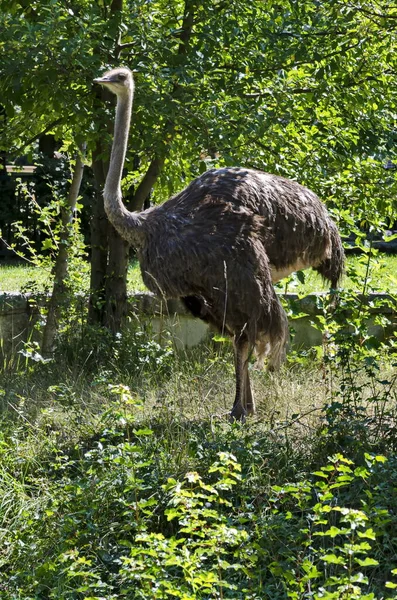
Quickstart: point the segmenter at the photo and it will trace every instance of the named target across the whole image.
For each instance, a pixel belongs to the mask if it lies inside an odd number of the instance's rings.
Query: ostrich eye
[[[124,74],[120,74],[119,73],[118,78],[121,81],[125,81],[126,77],[126,75]]]

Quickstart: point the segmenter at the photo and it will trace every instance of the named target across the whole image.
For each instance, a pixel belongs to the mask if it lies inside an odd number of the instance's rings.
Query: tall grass
[[[178,353],[171,345],[162,347],[138,327],[134,333],[111,341],[92,331],[85,345],[60,349],[53,361],[14,363],[2,373],[0,394],[1,414],[0,453],[0,597],[6,600],[55,599],[231,598],[285,600],[292,598],[380,599],[393,597],[395,558],[397,554],[396,436],[396,366],[385,353],[383,361],[357,354],[348,361],[341,348],[320,358],[291,358],[278,376],[252,371],[253,386],[259,414],[242,426],[227,420],[235,387],[228,345],[217,344]]]

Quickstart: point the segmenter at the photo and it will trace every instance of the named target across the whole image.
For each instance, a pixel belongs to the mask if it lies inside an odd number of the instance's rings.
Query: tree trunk
[[[107,326],[114,333],[121,330],[127,311],[127,289],[126,285],[128,264],[128,245],[119,235],[109,223],[104,210],[103,191],[108,169],[108,156],[110,149],[105,147],[99,139],[93,154],[93,169],[96,186],[96,198],[91,225],[91,270],[90,293],[88,323]],[[123,0],[112,0],[110,7],[110,18],[116,18],[115,27],[122,16]],[[114,97],[108,90],[97,88],[97,98],[102,105],[110,100],[114,106]],[[110,132],[113,128],[113,123],[108,122],[102,126]],[[119,38],[115,41],[116,55],[119,51]],[[113,62],[114,57],[109,57],[109,62]]]
[[[103,325],[105,321],[104,317],[105,297],[105,287],[108,256],[108,222],[104,208],[103,189],[106,176],[106,166],[103,160],[103,147],[99,139],[93,152],[92,163],[95,182],[95,202],[93,208],[93,213],[91,223],[91,261],[90,284],[90,293],[88,313],[88,323],[95,324]]]
[[[67,299],[67,287],[68,267],[69,251],[71,240],[71,228],[75,209],[83,175],[84,164],[82,154],[86,150],[83,146],[77,154],[75,167],[73,173],[72,181],[67,200],[61,208],[61,215],[62,227],[59,244],[58,253],[55,264],[54,281],[52,294],[49,303],[46,323],[43,334],[42,346],[41,350],[43,355],[47,355],[51,353],[53,349],[56,335],[58,331],[61,309],[66,307]]]
[[[91,324],[104,325],[114,333],[120,331],[127,313],[127,275],[129,252],[129,246],[112,226],[107,219],[104,208],[103,190],[108,169],[108,161],[103,158],[108,149],[104,149],[99,140],[93,154],[93,169],[96,186],[96,199],[91,226],[91,274],[89,312],[88,319]],[[104,100],[109,92],[104,89]]]
[[[108,230],[109,254],[108,260],[105,287],[105,325],[113,334],[120,331],[127,315],[127,274],[129,258],[129,246],[127,242],[121,238],[117,231],[108,223]]]
[[[102,192],[107,172],[107,164],[103,160],[104,150],[98,141],[98,150],[93,157],[93,166],[97,189],[97,204],[93,215],[92,234],[91,295],[89,309],[89,322],[106,325],[114,334],[121,329],[127,313],[127,277],[129,250],[127,243],[123,240],[109,223],[106,238],[101,222],[104,216]],[[173,132],[173,124],[169,122],[165,126],[164,139],[168,141],[163,143],[152,160],[141,182],[135,191],[128,208],[134,211],[140,211],[157,180],[164,165],[169,139]],[[178,55],[186,55],[189,47],[196,5],[196,0],[185,0],[183,23],[178,50]],[[123,7],[123,0],[112,0],[111,7],[112,16],[121,16]],[[123,49],[120,36],[115,45],[116,60]],[[171,91],[176,97],[180,91],[176,83]],[[106,98],[107,90],[102,90],[100,96],[103,102]]]

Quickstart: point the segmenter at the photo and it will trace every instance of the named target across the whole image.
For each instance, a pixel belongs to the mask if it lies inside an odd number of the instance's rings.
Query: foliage
[[[355,245],[373,258],[370,245],[373,235],[384,236],[393,225],[396,211],[395,144],[395,120],[396,20],[395,9],[388,0],[372,0],[364,5],[339,0],[272,3],[243,0],[229,4],[221,1],[202,6],[193,0],[101,2],[18,2],[4,1],[0,24],[2,32],[0,43],[4,56],[0,80],[1,99],[7,116],[2,128],[2,147],[14,156],[32,150],[35,140],[44,132],[52,132],[67,151],[85,139],[91,152],[103,141],[100,160],[105,161],[110,115],[93,91],[92,81],[108,64],[125,63],[136,71],[137,88],[134,109],[134,118],[123,189],[127,202],[133,199],[155,163],[161,178],[153,177],[144,197],[153,186],[153,200],[156,204],[180,189],[195,176],[210,167],[237,164],[259,168],[301,181],[316,191],[327,204],[343,233],[354,238]],[[116,304],[124,302],[125,294],[121,288]],[[105,241],[93,241],[94,250]]]
[[[355,341],[351,340],[336,353],[326,359],[334,363],[331,368],[334,375],[338,375],[338,385],[332,392],[329,403],[324,409],[324,425],[318,445],[337,447],[345,450],[349,449],[350,456],[357,456],[369,448],[375,448],[380,451],[387,446],[396,449],[396,406],[397,392],[396,387],[397,379],[395,370],[397,365],[395,359],[391,358],[391,369],[386,376],[381,373],[381,366],[376,356],[378,344],[373,349],[372,338],[367,336],[364,340],[362,345],[353,346]],[[366,350],[365,346],[369,341],[371,350]]]
[[[376,380],[355,370],[351,377],[338,381],[328,362],[321,366],[327,378],[334,379],[321,418],[310,422],[291,405],[286,415],[241,425],[214,418],[205,420],[192,404],[211,377],[223,387],[232,376],[225,368],[225,357],[214,352],[211,359],[213,374],[200,358],[164,357],[155,370],[151,347],[142,336],[136,346],[147,350],[141,377],[129,373],[132,363],[105,361],[89,370],[81,365],[82,359],[33,364],[2,379],[2,406],[0,492],[0,591],[5,600],[20,598],[54,598],[68,600],[83,598],[233,598],[285,600],[292,598],[380,599],[393,597],[395,558],[397,552],[396,521],[395,415],[385,401],[385,392],[396,393],[395,374],[379,373]],[[263,393],[274,394],[275,409],[280,409],[279,387],[280,381],[263,380]],[[209,388],[201,393],[215,404],[217,395]],[[293,385],[298,386],[298,366],[291,368]],[[302,388],[308,386],[309,371],[302,371]],[[148,388],[152,388],[156,404],[152,407]],[[133,388],[116,382],[130,380]],[[264,377],[253,378],[256,388]],[[182,407],[182,393],[186,393],[186,406]]]
[[[27,226],[18,221],[13,224],[16,243],[10,246],[33,266],[51,272],[61,241],[61,234],[64,226],[59,218],[62,208],[67,206],[66,200],[62,195],[62,190],[52,187],[53,198],[44,206],[40,206],[35,196],[27,185],[20,183],[21,189],[29,205],[37,227],[41,232],[43,238],[36,243],[31,237]],[[68,226],[70,237],[69,247],[70,253],[69,285],[76,292],[81,290],[81,277],[89,270],[86,261],[86,247],[80,233],[79,211],[82,205],[77,203],[74,218]],[[17,248],[23,248],[23,252],[19,252]]]
[[[177,520],[177,534],[167,537],[160,533],[148,533],[145,528],[140,532],[131,548],[130,554],[123,559],[123,566],[121,570],[122,593],[139,598],[146,598],[151,594],[155,597],[162,598],[173,597],[194,598],[209,594],[221,594],[237,588],[228,582],[228,576],[231,571],[237,571],[243,569],[236,557],[238,546],[246,541],[248,536],[244,529],[230,526],[226,517],[219,512],[223,506],[232,507],[231,503],[225,498],[225,493],[229,492],[239,479],[239,467],[234,456],[226,453],[220,453],[218,461],[210,467],[209,473],[218,473],[218,480],[212,485],[206,484],[197,472],[186,473],[186,484],[170,478],[163,488],[169,495],[168,508],[163,512],[169,521]]]
[[[189,356],[185,362],[170,347],[157,345],[141,327],[113,338],[76,320],[66,331],[53,362],[39,361],[33,341],[25,350],[25,360],[2,372],[0,398],[3,409],[0,442],[0,592],[5,600],[136,598],[348,599],[377,600],[396,597],[396,379],[393,360],[388,371],[381,363],[381,354],[395,348],[379,346],[367,328],[372,309],[365,301],[374,254],[370,239],[394,224],[395,212],[395,113],[396,9],[386,0],[354,4],[342,0],[271,3],[244,0],[201,4],[191,1],[119,2],[120,11],[112,13],[108,2],[5,2],[0,18],[2,60],[0,90],[6,118],[1,121],[2,148],[14,156],[30,151],[41,132],[52,132],[67,151],[86,138],[91,152],[97,140],[107,141],[107,107],[99,106],[91,87],[92,79],[117,58],[136,70],[137,89],[124,192],[135,191],[156,155],[166,161],[152,198],[157,203],[209,167],[234,164],[252,166],[297,179],[313,188],[327,203],[344,233],[353,234],[365,275],[351,269],[356,289],[339,294],[337,312],[320,315],[315,324],[325,332],[324,356],[309,359],[321,382],[307,414],[292,406],[281,415],[282,382],[265,375],[254,376],[265,416],[243,427],[218,419],[230,397],[231,377],[222,354],[213,353],[206,364]],[[48,255],[59,243],[53,226],[60,198],[36,215],[49,230]],[[303,357],[290,359],[294,388],[302,368],[302,389],[309,385]],[[269,390],[273,390],[273,412],[268,416]],[[189,31],[184,26],[190,10],[193,17]]]
[[[375,593],[369,592],[370,572],[380,564],[372,555],[374,551],[372,544],[388,524],[388,512],[378,507],[373,501],[375,496],[369,488],[376,462],[385,463],[385,457],[365,454],[366,466],[353,467],[352,461],[339,454],[330,458],[329,463],[313,474],[320,480],[274,487],[275,495],[272,499],[274,520],[270,541],[276,544],[275,552],[276,560],[269,565],[272,574],[283,579],[288,598],[297,598],[371,600],[375,598]],[[357,496],[351,507],[343,507],[340,503],[346,488],[350,497],[356,492]],[[289,539],[299,548],[297,555],[292,554],[288,544]],[[282,548],[279,542],[282,535]]]
[[[96,434],[90,439],[81,439],[72,447],[62,447],[56,435],[40,437],[40,453],[30,459],[27,444],[3,434],[2,447],[2,501],[0,507],[2,523],[2,596],[10,600],[17,592],[25,598],[144,598],[297,598],[380,599],[383,585],[393,586],[391,571],[395,557],[394,518],[388,507],[389,476],[392,472],[382,456],[365,455],[366,464],[357,466],[340,454],[330,458],[326,465],[304,480],[266,487],[259,502],[257,496],[262,481],[253,478],[248,468],[249,454],[240,449],[241,465],[229,449],[235,436],[235,426],[217,434],[223,446],[203,473],[188,471],[182,479],[168,476],[173,459],[167,452],[167,436],[135,420],[139,403],[124,386],[113,388],[116,398],[103,414]]]
[[[137,186],[152,157],[167,145],[166,168],[155,194],[156,200],[170,194],[211,164],[245,164],[299,179],[320,193],[339,216],[341,223],[351,226],[353,222],[378,229],[393,216],[394,172],[383,168],[387,160],[393,160],[395,150],[393,125],[395,108],[394,70],[396,37],[394,9],[387,0],[372,1],[364,7],[339,0],[279,4],[241,0],[231,5],[219,1],[204,7],[194,2],[121,2],[122,13],[111,13],[107,4],[86,0],[81,3],[43,2],[29,3],[3,2],[1,43],[5,53],[0,86],[7,117],[4,134],[5,147],[19,153],[42,131],[51,131],[69,147],[73,138],[88,138],[90,148],[99,133],[91,123],[94,111],[103,110],[94,106],[90,82],[109,61],[125,62],[137,71],[137,88],[127,186]],[[184,9],[193,10],[194,24],[184,55],[178,52]],[[51,93],[42,93],[51,85]]]
[[[34,158],[35,170],[33,174],[21,176],[17,171],[13,175],[2,172],[3,181],[1,198],[2,206],[2,213],[0,223],[2,237],[9,245],[14,244],[16,250],[30,258],[29,249],[21,245],[22,240],[15,236],[13,230],[15,222],[20,224],[29,240],[29,246],[33,245],[37,247],[48,242],[49,233],[46,228],[42,229],[38,217],[41,210],[45,211],[56,202],[61,202],[65,198],[70,187],[71,165],[69,159],[63,154],[50,158],[42,153],[34,152]],[[86,175],[85,184],[81,192],[78,210],[84,241],[89,242],[89,229],[88,222],[91,216],[91,209],[93,190],[92,177]]]
[[[45,302],[45,295],[49,293],[49,286],[41,291],[33,281],[29,281],[23,291],[31,293],[30,302],[41,308],[41,317],[35,325],[35,330],[40,330],[46,343],[42,345],[45,353],[49,353],[56,335],[63,333],[80,322],[83,316],[82,306],[84,299],[81,293],[83,279],[89,268],[86,259],[86,248],[80,230],[79,210],[81,206],[77,201],[77,189],[73,207],[70,206],[70,199],[61,196],[54,187],[52,201],[41,207],[27,186],[23,186],[25,194],[29,196],[36,222],[42,233],[42,240],[38,243],[33,242],[25,225],[20,222],[14,223],[14,234],[16,242],[10,246],[22,257],[39,270],[43,270],[52,274],[55,284],[51,287],[52,297]],[[23,247],[23,254],[17,249]],[[48,326],[51,319],[51,327]]]
[[[26,288],[27,282],[37,282],[37,290],[41,291],[46,285],[50,272],[32,267],[27,263],[25,264],[5,264],[0,271],[0,285],[3,290],[14,291],[20,291]],[[384,254],[371,258],[369,276],[367,280],[367,292],[380,292],[385,289],[393,295],[397,290],[397,256]],[[286,293],[297,294],[301,297],[310,293],[324,291],[324,286],[318,274],[312,270],[295,274],[276,285],[276,289],[282,294]],[[344,289],[356,291],[361,287],[365,275],[368,259],[367,255],[347,256],[347,268],[350,276],[344,276],[343,285]],[[147,290],[142,281],[138,260],[130,261],[128,276],[128,288],[131,293]],[[89,285],[88,273],[80,269],[81,280],[80,293],[87,292]]]

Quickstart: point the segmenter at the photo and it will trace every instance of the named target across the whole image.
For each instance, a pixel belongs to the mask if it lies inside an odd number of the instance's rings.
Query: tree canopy
[[[156,199],[165,198],[210,165],[244,164],[299,179],[341,209],[355,207],[368,218],[380,208],[391,217],[394,180],[384,165],[395,158],[395,97],[397,8],[387,0],[356,2],[348,0],[280,2],[241,0],[231,3],[220,0],[202,4],[194,0],[149,2],[145,0],[62,2],[2,1],[0,48],[4,57],[0,80],[0,93],[7,117],[2,146],[12,156],[25,152],[41,132],[52,132],[67,144],[85,137],[91,149],[96,136],[104,136],[95,101],[91,80],[106,67],[124,63],[136,71],[136,94],[128,166],[130,183],[138,184],[154,157],[162,155],[166,161]]]
[[[277,3],[266,0],[215,0],[204,4],[194,0],[137,0],[29,1],[3,0],[0,20],[2,64],[0,69],[1,127],[1,150],[10,160],[33,150],[42,133],[52,133],[71,154],[85,142],[98,193],[91,221],[91,298],[91,321],[105,323],[117,331],[125,315],[128,248],[111,228],[106,227],[101,190],[106,174],[111,140],[114,105],[105,91],[96,90],[91,81],[107,68],[125,64],[135,71],[136,91],[123,191],[129,208],[140,210],[150,192],[155,203],[162,202],[203,171],[213,166],[234,165],[253,167],[295,179],[313,189],[326,202],[343,233],[382,232],[394,225],[396,217],[396,138],[397,7],[388,0],[301,0],[282,0]],[[106,306],[107,316],[94,308]]]

